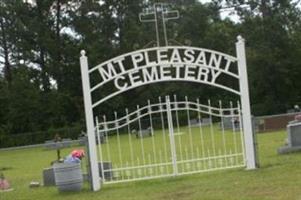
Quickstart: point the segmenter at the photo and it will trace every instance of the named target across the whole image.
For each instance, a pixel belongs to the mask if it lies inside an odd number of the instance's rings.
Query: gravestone
[[[55,163],[53,166],[54,170],[55,182],[55,184],[60,192],[70,191],[69,192],[75,191],[79,191],[82,189],[83,183],[83,177],[80,163]]]
[[[295,118],[296,120],[289,122],[289,124],[287,126],[287,140],[285,146],[279,148],[278,151],[279,154],[283,154],[292,152],[301,151],[301,121],[300,116],[296,116]]]
[[[212,123],[212,119],[210,118],[203,118],[201,119],[202,125],[203,126],[210,125]]]
[[[113,162],[106,161],[102,161],[104,162],[99,162],[98,165],[100,177],[102,177],[102,179],[104,175],[104,180],[105,179],[108,180],[112,180],[113,178],[113,173],[112,168],[113,170],[112,163]],[[103,166],[104,173],[102,173],[102,168]]]
[[[79,138],[78,136],[79,145],[82,146],[86,146],[88,142],[88,140],[87,136],[80,136]]]
[[[229,116],[224,116],[223,118],[222,116],[220,127],[226,129],[224,130],[229,129],[234,129],[236,131],[240,130],[240,122],[238,117],[233,117],[231,116],[227,117]]]
[[[191,127],[199,126],[200,125],[200,121],[197,119],[193,119],[189,120],[189,123]]]
[[[43,185],[46,186],[55,186],[55,181],[54,170],[51,166],[51,168],[47,168],[43,170]]]
[[[100,177],[102,178],[104,174],[104,176],[104,178],[107,180],[113,180],[114,178],[114,174],[112,170],[113,169],[112,162],[106,161],[102,161],[104,162],[98,162],[98,168]],[[91,180],[89,172],[88,174],[83,174],[83,179],[87,181],[90,181]],[[103,175],[102,172],[102,166],[104,170],[104,173]],[[103,167],[102,165],[103,163]]]
[[[141,130],[136,132],[136,138],[141,138],[154,136],[152,134],[152,128],[150,127],[146,128],[148,129]]]
[[[79,145],[84,146],[88,145],[88,139],[87,135],[81,135],[78,137]],[[106,142],[106,138],[104,134],[105,133],[100,133],[99,140],[100,138],[100,143],[103,144],[107,143]],[[97,136],[95,138],[96,144],[99,144],[98,138],[96,133],[95,135]]]
[[[99,134],[99,139],[101,144],[105,144],[106,142],[106,135],[105,137],[104,132],[100,133]],[[98,138],[96,133],[96,143],[99,144]]]
[[[192,127],[201,126],[205,126],[210,125],[212,121],[211,120],[210,118],[201,118],[201,120],[197,119],[192,119],[188,122],[190,122],[190,126]]]

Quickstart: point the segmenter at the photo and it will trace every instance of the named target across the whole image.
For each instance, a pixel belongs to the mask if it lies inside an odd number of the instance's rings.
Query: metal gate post
[[[245,48],[245,43],[244,39],[240,36],[237,37],[238,40],[236,44],[236,50],[238,62],[238,70],[240,78],[239,81],[240,81],[239,86],[240,86],[241,98],[242,113],[243,121],[242,126],[243,124],[244,139],[245,147],[246,161],[247,169],[255,169],[256,167],[255,151],[254,140],[251,115],[250,103],[249,94],[248,78],[247,71],[246,57]]]
[[[166,96],[166,100],[167,114],[168,124],[169,134],[170,142],[171,152],[173,168],[173,174],[175,177],[178,173],[177,160],[176,151],[174,135],[173,123],[171,109],[170,100],[169,96]]]
[[[96,146],[93,116],[92,103],[92,99],[90,91],[91,87],[90,86],[89,73],[88,64],[88,60],[84,50],[82,50],[81,53],[80,61],[81,69],[82,83],[84,99],[84,103],[86,124],[88,139],[88,144],[89,160],[91,175],[91,181],[92,191],[96,191],[100,190],[101,186],[100,183],[100,179],[97,160],[97,155]]]

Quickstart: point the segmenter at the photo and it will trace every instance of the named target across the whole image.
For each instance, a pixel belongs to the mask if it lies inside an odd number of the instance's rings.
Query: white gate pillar
[[[88,139],[89,162],[90,166],[92,190],[96,191],[100,190],[100,179],[97,158],[96,146],[94,122],[93,118],[92,101],[90,90],[90,81],[89,77],[88,60],[85,54],[85,50],[82,50],[81,53],[80,61],[81,69],[82,85],[84,100],[84,101],[86,124]]]
[[[236,51],[238,62],[238,72],[240,79],[239,78],[239,83],[241,95],[241,104],[243,121],[243,125],[244,139],[245,149],[246,163],[247,169],[255,169],[256,167],[255,149],[252,123],[251,114],[250,104],[249,93],[248,79],[247,70],[246,58],[245,47],[245,40],[240,36],[237,37],[238,41],[236,43]]]
[[[174,176],[178,175],[177,159],[175,143],[174,133],[173,124],[172,114],[171,110],[170,97],[168,96],[166,96],[166,106],[167,114],[168,124],[169,134],[170,142],[171,152],[173,168],[173,174]]]

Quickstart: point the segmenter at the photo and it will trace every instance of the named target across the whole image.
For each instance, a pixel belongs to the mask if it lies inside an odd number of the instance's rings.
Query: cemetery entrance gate
[[[253,133],[251,119],[244,39],[239,36],[236,45],[236,57],[212,50],[182,46],[170,46],[149,48],[128,53],[117,57],[91,68],[88,67],[88,60],[83,50],[80,58],[89,148],[89,157],[92,189],[95,191],[100,189],[101,183],[113,183],[179,175],[245,166],[248,170],[256,168]],[[198,99],[192,100],[187,97],[180,100],[175,95],[163,97],[159,97],[157,103],[146,100],[146,104],[133,110],[126,109],[122,114],[114,112],[113,117],[103,116],[96,112],[97,107],[112,98],[131,89],[149,84],[168,81],[188,81],[217,87],[240,96],[240,102],[230,102],[226,105],[220,101],[217,105],[211,105],[210,100],[204,105]],[[229,84],[236,81],[238,85]]]

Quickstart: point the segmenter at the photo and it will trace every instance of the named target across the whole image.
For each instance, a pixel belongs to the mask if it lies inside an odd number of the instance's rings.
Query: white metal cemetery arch
[[[84,51],[81,52],[80,60],[85,109],[86,123],[88,137],[90,170],[92,178],[92,189],[95,191],[99,190],[101,186],[100,175],[97,156],[97,148],[95,134],[95,130],[98,129],[98,124],[94,124],[93,109],[109,99],[128,90],[148,84],[169,81],[186,81],[206,84],[226,90],[240,96],[241,100],[241,112],[244,136],[244,150],[245,162],[247,169],[255,169],[255,155],[254,142],[251,118],[249,95],[244,39],[239,35],[236,45],[236,57],[215,51],[193,47],[179,46],[173,46],[157,47],[135,51],[117,57],[107,61],[90,69],[88,66],[88,61]],[[106,86],[108,84],[114,85],[115,89],[101,99],[92,102],[92,93]],[[233,89],[216,81],[221,74],[236,79],[239,84],[239,90]],[[90,78],[92,73],[97,73],[101,80],[94,85],[91,85]],[[171,109],[168,97],[165,104],[165,110],[168,116],[168,109]],[[230,70],[230,66],[234,63],[237,67],[237,74]],[[131,63],[132,68],[126,69],[124,62]],[[197,104],[200,109],[201,105]],[[173,131],[173,127],[169,127]]]

